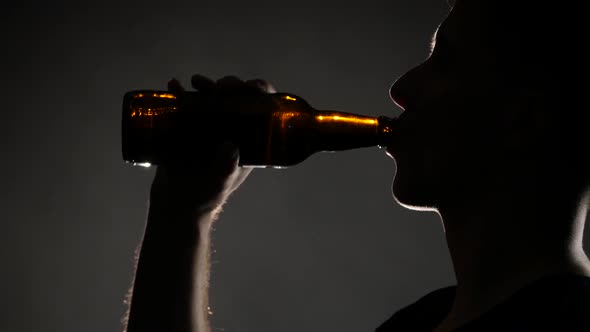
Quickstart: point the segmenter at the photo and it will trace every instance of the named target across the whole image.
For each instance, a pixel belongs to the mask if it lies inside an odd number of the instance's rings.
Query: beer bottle
[[[334,111],[322,111],[314,109],[301,97],[286,93],[249,93],[226,95],[205,94],[193,91],[175,93],[153,90],[137,90],[128,92],[124,95],[122,121],[122,154],[125,162],[144,166],[165,164],[171,161],[181,161],[188,156],[194,156],[199,150],[220,142],[229,141],[238,146],[240,154],[239,166],[257,167],[284,168],[298,164],[316,152],[337,151],[374,146],[387,146],[395,120],[384,116],[372,117]]]

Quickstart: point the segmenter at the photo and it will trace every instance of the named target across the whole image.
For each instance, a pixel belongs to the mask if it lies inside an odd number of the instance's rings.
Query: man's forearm
[[[215,212],[208,212],[195,214],[164,201],[151,199],[148,220],[137,264],[130,302],[129,314],[127,322],[127,332],[163,331],[182,332],[196,331],[201,332],[209,332],[208,315],[208,291],[210,262],[209,237],[209,228]]]

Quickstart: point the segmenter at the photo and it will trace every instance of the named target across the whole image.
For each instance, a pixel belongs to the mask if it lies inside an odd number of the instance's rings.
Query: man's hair
[[[458,0],[461,5],[470,6],[469,2],[478,2],[478,8],[488,24],[483,24],[485,41],[495,53],[501,74],[505,76],[508,87],[525,89],[538,92],[555,112],[556,127],[561,130],[555,134],[560,136],[566,144],[563,148],[572,151],[563,151],[572,158],[569,164],[581,168],[575,171],[584,175],[586,183],[590,183],[590,163],[588,153],[590,149],[590,142],[588,133],[590,120],[590,110],[585,106],[587,90],[585,81],[588,63],[585,53],[581,51],[587,34],[587,18],[581,2],[565,0],[561,2],[541,0],[513,0],[509,2],[494,0]]]

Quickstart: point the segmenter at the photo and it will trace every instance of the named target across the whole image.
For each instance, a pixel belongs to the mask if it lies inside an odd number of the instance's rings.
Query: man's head
[[[579,194],[590,187],[590,164],[587,153],[590,142],[585,134],[590,112],[584,106],[583,91],[586,66],[580,44],[585,36],[581,16],[581,5],[550,2],[542,0],[516,0],[508,2],[493,0],[458,0],[447,18],[438,29],[432,53],[427,60],[398,79],[391,89],[392,99],[405,110],[401,117],[398,135],[389,149],[396,161],[398,171],[393,186],[394,195],[400,203],[415,208],[437,208],[441,205],[473,201],[485,201],[491,195],[547,191],[565,195]]]

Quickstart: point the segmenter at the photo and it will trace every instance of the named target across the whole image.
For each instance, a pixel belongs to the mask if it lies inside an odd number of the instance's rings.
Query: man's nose
[[[405,99],[400,92],[399,85],[400,80],[403,76],[399,78],[391,85],[389,93],[392,100],[397,106],[404,110],[405,110],[406,104]]]
[[[417,66],[404,74],[395,81],[390,88],[390,96],[394,103],[404,110],[405,110],[409,107],[411,108],[412,103],[415,103],[415,97],[417,93],[417,86],[415,83],[417,74],[420,66]]]

